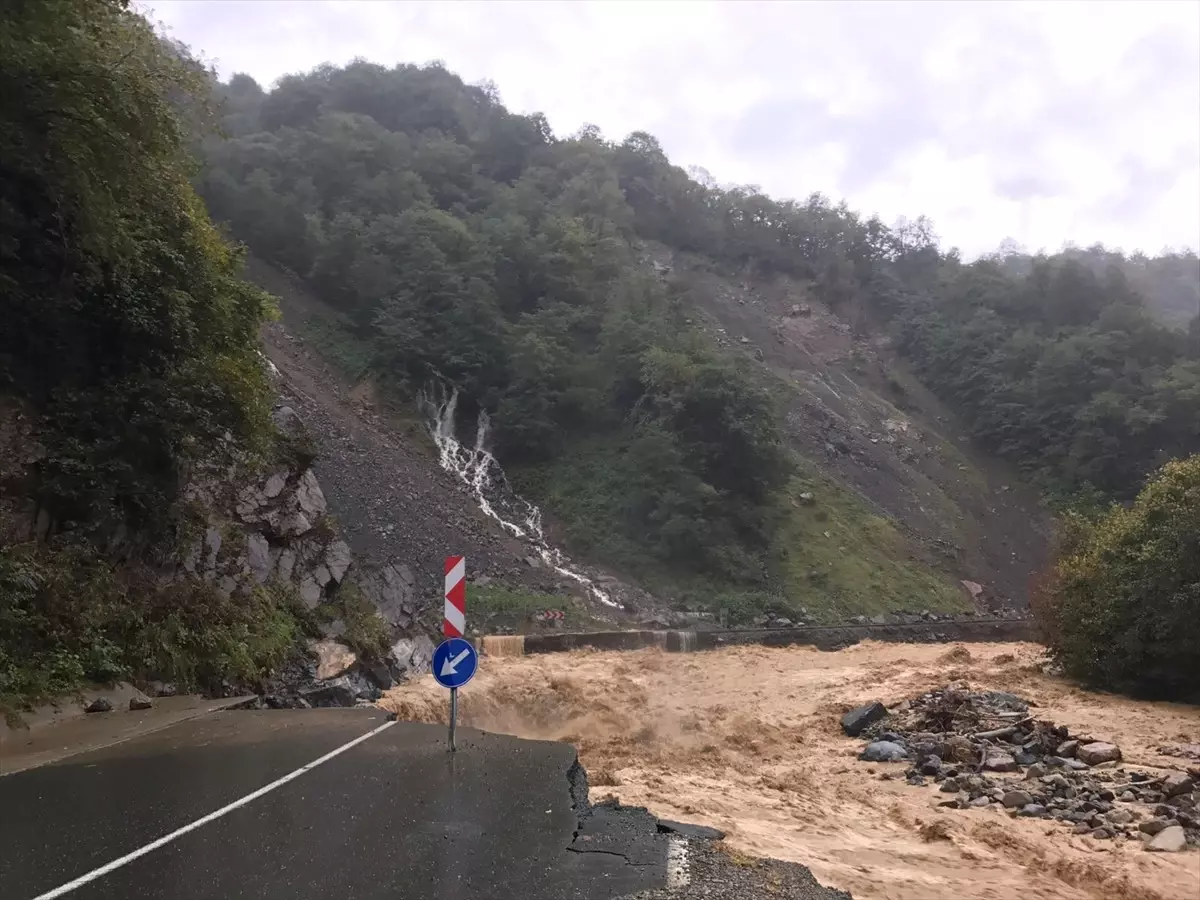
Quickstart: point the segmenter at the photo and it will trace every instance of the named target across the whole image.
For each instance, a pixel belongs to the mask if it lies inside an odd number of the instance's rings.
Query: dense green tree
[[[1195,663],[1200,640],[1200,455],[1169,463],[1156,473],[1129,507],[1117,506],[1094,522],[1075,520],[1065,534],[1063,553],[1035,596],[1035,609],[1051,651],[1069,673],[1100,687],[1170,696],[1200,698],[1200,670]]]
[[[40,498],[60,517],[82,518],[92,506],[115,502],[136,518],[162,513],[177,485],[182,467],[198,454],[214,452],[228,435],[253,442],[266,436],[266,387],[257,356],[257,328],[268,307],[265,295],[239,280],[240,258],[223,243],[190,185],[189,136],[207,101],[207,81],[190,60],[159,40],[148,23],[115,0],[30,0],[5,5],[0,25],[0,208],[0,389],[29,401],[49,425],[53,444],[41,472]]]
[[[467,86],[438,66],[386,68],[358,62],[287,78],[266,95],[241,76],[213,89],[228,111],[224,138],[204,142],[205,168],[198,182],[211,207],[252,250],[310,280],[324,298],[347,314],[360,338],[373,344],[377,371],[408,390],[442,378],[493,415],[498,451],[507,464],[535,464],[592,438],[617,434],[605,463],[618,501],[605,507],[610,524],[659,559],[728,576],[765,548],[771,489],[781,484],[785,469],[770,406],[746,373],[718,360],[686,325],[677,301],[659,281],[641,269],[635,244],[639,216],[631,189],[621,159],[639,165],[648,185],[664,179],[687,192],[699,222],[704,200],[645,134],[614,148],[593,127],[556,142],[541,116],[513,116],[500,105],[494,85]]]

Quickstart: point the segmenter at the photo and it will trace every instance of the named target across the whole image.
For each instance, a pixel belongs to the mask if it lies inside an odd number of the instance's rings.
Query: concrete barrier
[[[658,646],[670,652],[683,652],[754,643],[770,646],[806,645],[828,650],[839,649],[867,639],[894,642],[1001,642],[1038,640],[1036,626],[1032,619],[962,619],[949,621],[887,624],[846,625],[706,630],[652,630],[541,634],[524,635],[524,654],[561,652],[585,648],[616,650],[632,650]]]

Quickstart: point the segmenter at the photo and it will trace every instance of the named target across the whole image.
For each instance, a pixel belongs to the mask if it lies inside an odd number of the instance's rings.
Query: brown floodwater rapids
[[[951,682],[1016,693],[1038,704],[1038,716],[1116,742],[1124,751],[1126,765],[1182,769],[1184,761],[1158,754],[1162,744],[1200,742],[1200,708],[1095,693],[1043,673],[1040,646],[1023,643],[953,645],[864,643],[839,651],[749,646],[697,653],[582,651],[521,657],[483,657],[476,678],[459,692],[461,722],[472,727],[530,738],[574,743],[589,774],[593,802],[610,794],[662,817],[712,825],[725,831],[730,849],[802,863],[824,884],[850,891],[857,900],[1191,900],[1200,899],[1200,849],[1171,854],[1145,852],[1139,841],[1102,841],[1073,835],[1069,827],[1045,819],[1011,818],[998,809],[952,810],[935,806],[945,795],[903,782],[906,764],[867,764],[855,759],[863,743],[842,734],[839,717],[849,708],[876,699],[888,705]],[[406,720],[446,722],[449,694],[427,676],[387,692],[380,704]]]

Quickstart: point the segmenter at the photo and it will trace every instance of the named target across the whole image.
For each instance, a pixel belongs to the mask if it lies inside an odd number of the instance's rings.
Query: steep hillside
[[[982,603],[1021,605],[1029,572],[1041,561],[1048,545],[1048,517],[1016,475],[993,462],[975,462],[971,447],[953,439],[954,418],[909,379],[878,340],[853,340],[847,325],[788,278],[746,285],[713,275],[660,247],[647,253],[647,266],[666,281],[682,281],[699,304],[695,314],[722,352],[740,356],[784,406],[789,447],[796,453],[796,471],[777,499],[781,520],[770,549],[767,589],[779,608],[819,620],[912,609],[949,610],[967,608],[970,593],[959,581],[979,584]],[[337,313],[291,276],[252,258],[247,276],[279,297],[284,320],[264,330],[264,349],[282,375],[281,397],[313,424],[321,455],[314,465],[353,550],[376,562],[404,565],[414,571],[431,617],[436,618],[441,556],[465,551],[472,559],[472,581],[485,585],[493,580],[521,591],[550,595],[540,605],[556,605],[553,595],[581,594],[576,584],[539,564],[527,545],[480,512],[477,501],[457,478],[442,469],[428,431],[431,423],[413,400],[388,396],[374,385],[368,360]],[[577,477],[587,449],[565,461],[510,474],[545,502],[552,533],[572,548],[576,543],[575,505],[591,485]],[[664,601],[711,598],[730,605],[737,599],[705,591],[695,578],[645,579]],[[590,607],[611,622],[662,617],[661,605],[639,596],[632,616]],[[886,399],[901,377],[910,383],[904,396]],[[585,561],[602,567],[611,561],[591,554]],[[611,588],[612,577],[593,570]]]
[[[263,327],[263,350],[279,372],[279,398],[297,409],[308,424],[316,442],[315,470],[353,552],[376,565],[393,566],[405,574],[403,588],[422,611],[414,627],[440,630],[444,558],[449,555],[467,554],[470,581],[483,588],[492,580],[550,598],[581,592],[575,583],[547,568],[528,546],[482,512],[475,497],[455,475],[442,469],[428,431],[430,424],[414,403],[392,401],[376,389],[367,369],[355,373],[347,357],[337,355],[338,344],[323,339],[339,328],[337,314],[288,275],[259,260],[250,259],[246,276],[278,297],[283,320]]]
[[[925,219],[889,227],[816,194],[803,202],[774,200],[752,187],[721,187],[672,165],[653,136],[639,132],[613,143],[590,126],[567,138],[555,137],[542,116],[509,113],[492,87],[469,86],[439,65],[386,67],[361,61],[285,78],[268,93],[243,74],[215,87],[226,134],[205,139],[199,185],[211,210],[264,261],[294,274],[325,312],[292,324],[356,380],[428,419],[431,397],[454,398],[437,412],[439,453],[473,488],[499,482],[501,465],[521,494],[545,508],[550,535],[570,552],[676,604],[723,608],[742,621],[769,615],[828,618],[897,609],[962,608],[971,598],[1020,603],[1049,543],[1049,518],[1015,472],[1036,479],[1040,491],[1072,499],[1128,497],[1150,469],[1200,441],[1200,362],[1191,335],[1159,325],[1119,269],[1098,275],[1072,258],[1037,258],[1026,275],[1007,271],[994,259],[966,266],[955,251],[943,252]],[[508,533],[540,530],[531,509],[509,496],[517,512]],[[952,412],[913,379],[907,364]]]
[[[894,526],[900,538],[882,542],[896,559],[912,558],[957,580],[976,582],[999,604],[1023,603],[1029,575],[1045,561],[1051,537],[1051,517],[1020,474],[965,438],[963,423],[916,380],[883,335],[854,336],[852,326],[818,299],[813,285],[787,276],[733,281],[713,275],[704,259],[659,247],[653,254],[657,265],[683,284],[700,309],[706,329],[718,343],[759,361],[761,376],[781,402],[788,442],[802,455],[798,485],[815,493],[814,504],[791,515],[794,540],[786,547],[791,571],[841,565],[879,543],[877,536]],[[829,503],[859,503],[888,520],[856,533],[845,551],[832,552],[821,539],[825,530],[810,522]]]

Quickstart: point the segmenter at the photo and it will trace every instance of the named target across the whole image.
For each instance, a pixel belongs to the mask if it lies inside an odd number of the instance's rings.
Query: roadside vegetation
[[[111,561],[91,547],[77,546],[50,550],[22,547],[0,549],[0,715],[15,720],[23,709],[78,690],[87,684],[151,678],[175,684],[182,691],[197,689],[221,691],[225,684],[252,684],[261,680],[290,656],[311,627],[308,616],[293,589],[269,583],[237,597],[226,596],[212,584],[196,579],[162,585],[149,568]]]
[[[1065,522],[1060,558],[1035,591],[1033,606],[1051,651],[1067,673],[1099,688],[1200,701],[1200,494],[1200,455],[1169,463],[1156,473],[1128,507],[1117,505],[1091,520],[1075,514]]]
[[[279,663],[299,639],[301,626],[289,598],[264,588],[246,598],[230,599],[201,583],[161,584],[150,565],[176,530],[178,489],[194,465],[272,453],[268,387],[257,354],[257,329],[271,307],[267,295],[240,279],[241,257],[217,232],[191,185],[190,135],[202,125],[209,98],[206,74],[180,49],[162,41],[147,22],[114,0],[38,0],[5,4],[0,18],[0,245],[0,400],[11,421],[37,422],[36,463],[0,487],[24,516],[30,501],[46,526],[38,542],[0,546],[0,710],[6,713],[95,681],[151,674],[189,686],[255,678]],[[102,551],[117,532],[128,535],[119,561]],[[18,533],[23,523],[0,521],[0,534]]]

